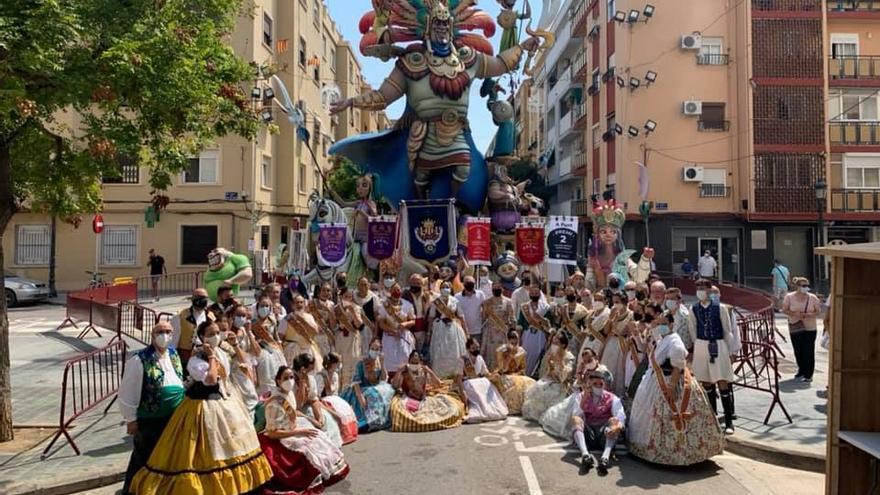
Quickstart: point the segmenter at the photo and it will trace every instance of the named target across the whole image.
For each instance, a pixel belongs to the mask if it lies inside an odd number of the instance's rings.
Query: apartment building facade
[[[337,85],[345,98],[356,95],[366,87],[358,63],[321,0],[257,0],[249,12],[239,17],[229,42],[239,56],[259,66],[274,66],[296,105],[304,114],[314,156],[295,135],[295,129],[272,100],[269,80],[256,74],[251,88],[254,106],[266,122],[252,142],[234,135],[222,138],[191,160],[188,168],[176,178],[166,194],[172,202],[156,219],[149,210],[151,196],[147,172],[134,161],[120,163],[121,177],[103,181],[105,230],[99,237],[92,233],[88,217],[79,228],[59,221],[56,228],[56,283],[59,290],[80,289],[89,278],[83,270],[98,268],[106,277],[146,275],[147,251],[152,248],[165,258],[168,272],[199,270],[206,266],[206,252],[217,246],[252,255],[256,268],[271,267],[280,246],[289,242],[292,231],[304,226],[308,213],[307,200],[312,191],[323,188],[318,168],[327,171],[330,167],[327,150],[336,140],[361,131],[360,115],[331,118],[322,102],[327,86]],[[3,240],[6,256],[5,271],[43,280],[48,279],[50,220],[45,215],[25,212],[15,214]],[[367,124],[375,130],[388,123],[375,117]],[[270,132],[270,124],[277,127],[278,133]]]
[[[561,206],[569,199],[573,211],[589,222],[590,197],[613,197],[626,209],[629,221],[623,233],[628,246],[644,246],[647,235],[659,254],[655,260],[659,270],[676,271],[686,257],[693,261],[708,249],[718,260],[722,280],[766,285],[773,258],[780,258],[793,272],[816,278],[828,273],[811,251],[816,243],[876,241],[880,233],[877,114],[877,94],[880,90],[873,40],[880,11],[869,2],[805,0],[774,0],[677,2],[654,5],[646,1],[595,0],[572,4],[568,11],[568,44],[563,21],[557,28],[559,58],[550,52],[533,84],[546,94],[543,118],[546,122],[544,155],[549,177],[564,181],[564,172],[583,176],[582,200],[568,190],[556,200]],[[638,208],[646,200],[652,207],[647,228]],[[579,84],[583,87],[582,104],[572,95]],[[579,38],[584,42],[571,52]]]

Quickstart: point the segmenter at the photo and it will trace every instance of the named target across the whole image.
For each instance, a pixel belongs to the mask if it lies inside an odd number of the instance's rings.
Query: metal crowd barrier
[[[191,294],[192,290],[202,285],[202,279],[204,271],[196,272],[183,272],[159,275],[157,281],[158,297],[181,295]],[[154,277],[148,275],[135,278],[134,281],[137,287],[137,297],[140,299],[155,297],[152,287]]]
[[[68,361],[64,369],[58,431],[41,455],[41,459],[47,458],[49,451],[62,434],[78,456],[80,451],[69,432],[71,423],[80,416],[89,411],[109,397],[114,396],[103,412],[106,414],[115,401],[117,392],[122,378],[126,355],[126,344],[122,341],[117,341]]]
[[[153,326],[161,320],[170,320],[174,315],[164,312],[158,312],[150,308],[128,301],[122,301],[118,304],[117,313],[118,320],[115,325],[116,335],[111,341],[117,340],[122,340],[123,335],[127,336],[145,345],[149,345],[151,341],[151,331]]]
[[[68,293],[66,297],[66,316],[64,321],[57,327],[56,331],[71,326],[78,328],[77,322],[88,322],[77,337],[82,340],[89,332],[93,332],[100,338],[101,334],[96,327],[101,327],[116,330],[118,315],[117,302],[136,300],[137,294],[137,286],[132,283],[76,291]]]

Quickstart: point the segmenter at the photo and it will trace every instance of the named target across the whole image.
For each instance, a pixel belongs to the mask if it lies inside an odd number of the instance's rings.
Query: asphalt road
[[[775,495],[818,495],[824,491],[824,475],[769,465],[727,454],[701,464],[685,468],[674,468],[652,465],[624,455],[611,468],[607,476],[601,477],[594,470],[582,474],[578,464],[578,456],[570,449],[544,434],[539,428],[518,418],[510,418],[506,421],[482,425],[466,425],[452,430],[422,434],[381,432],[363,436],[343,449],[352,468],[349,478],[327,490],[327,494],[354,495],[413,493],[420,495],[538,495],[596,493],[632,494],[648,492],[687,495],[741,495],[746,494]],[[96,495],[116,494],[122,485],[118,485],[82,492]]]

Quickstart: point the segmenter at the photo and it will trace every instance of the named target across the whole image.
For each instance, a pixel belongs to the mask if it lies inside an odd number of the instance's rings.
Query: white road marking
[[[577,452],[572,448],[567,448],[571,442],[555,442],[529,447],[525,447],[525,443],[517,441],[514,445],[518,453],[556,453]]]
[[[526,479],[529,492],[529,495],[542,495],[542,492],[532,464],[528,456],[519,456],[519,460]]]
[[[508,439],[505,437],[497,435],[480,435],[474,438],[474,440],[477,443],[484,446],[495,447],[505,445],[508,443]]]

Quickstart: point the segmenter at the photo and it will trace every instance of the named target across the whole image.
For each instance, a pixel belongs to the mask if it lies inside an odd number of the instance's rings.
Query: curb
[[[725,451],[761,462],[799,470],[821,473],[825,473],[826,465],[826,456],[796,449],[781,449],[765,443],[741,438],[734,436],[726,437]]]
[[[125,471],[117,472],[108,468],[105,472],[93,474],[89,478],[76,481],[62,481],[59,483],[48,486],[52,481],[43,486],[35,487],[32,485],[27,487],[27,491],[23,491],[19,492],[14,490],[10,493],[16,495],[67,495],[85,491],[110,485],[123,481],[125,477]]]

